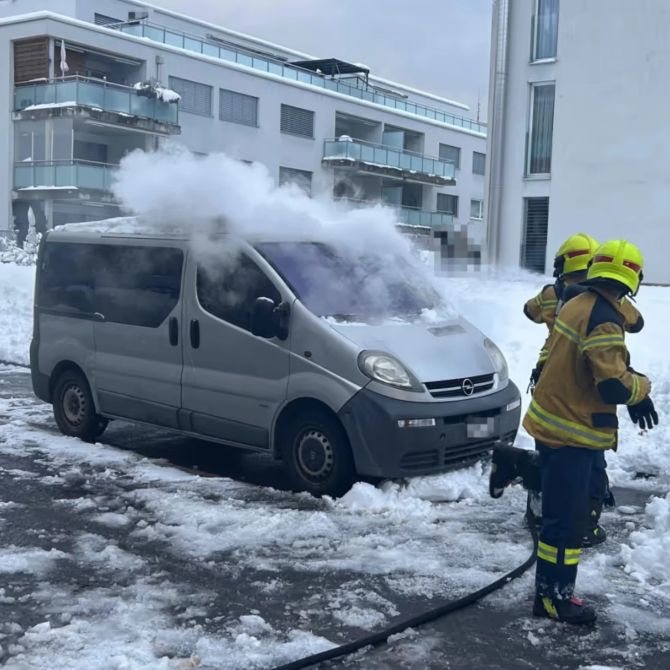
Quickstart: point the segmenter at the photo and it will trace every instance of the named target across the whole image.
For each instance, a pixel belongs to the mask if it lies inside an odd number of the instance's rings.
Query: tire
[[[54,390],[53,403],[54,416],[59,429],[64,435],[76,437],[86,442],[94,442],[104,431],[109,421],[95,413],[95,407],[88,383],[84,375],[76,370],[67,370],[58,377]]]
[[[281,447],[282,459],[294,489],[308,492],[317,497],[324,495],[339,497],[348,491],[356,480],[356,471],[347,436],[339,423],[325,412],[310,411],[303,414],[299,414],[290,419],[284,432]]]

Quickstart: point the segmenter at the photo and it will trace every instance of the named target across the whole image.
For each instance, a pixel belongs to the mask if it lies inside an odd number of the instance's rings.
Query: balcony
[[[373,89],[365,88],[311,72],[307,70],[240,49],[231,44],[222,45],[216,42],[144,21],[106,26],[124,33],[148,39],[207,56],[223,60],[288,79],[320,88],[334,91],[375,104],[432,120],[455,128],[468,130],[486,138],[487,126],[473,120],[390,95],[386,95]]]
[[[322,163],[336,167],[353,169],[357,171],[416,182],[442,186],[455,184],[455,167],[453,163],[384,145],[355,140],[341,138],[337,140],[325,140]]]
[[[113,174],[118,165],[91,162],[80,160],[68,161],[40,161],[15,163],[14,168],[14,189],[23,193],[30,192],[58,191],[71,192],[83,190],[96,191],[110,191],[112,182]]]
[[[399,206],[377,200],[369,200],[341,197],[336,201],[346,203],[350,208],[372,207],[380,205],[394,210],[397,216],[398,226],[402,228],[407,228],[438,229],[446,227],[453,226],[454,218],[452,214],[441,212],[434,212],[412,207],[403,206]]]
[[[142,95],[134,88],[110,83],[103,80],[74,76],[50,81],[41,81],[16,85],[14,96],[14,119],[39,118],[45,115],[50,115],[76,112],[88,114],[96,120],[164,134],[175,134],[180,132],[178,121],[178,103],[164,101],[158,98]]]

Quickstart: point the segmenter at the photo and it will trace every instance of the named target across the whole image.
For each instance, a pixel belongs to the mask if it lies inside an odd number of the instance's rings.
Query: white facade
[[[481,222],[477,201],[483,201],[485,177],[481,173],[487,127],[465,117],[467,106],[371,76],[366,84],[365,73],[334,76],[288,66],[292,61],[312,60],[309,56],[146,4],[127,0],[54,0],[46,13],[38,0],[0,0],[0,88],[11,102],[0,114],[0,229],[12,229],[14,216],[23,222],[27,203],[43,215],[43,226],[57,225],[67,220],[89,220],[112,214],[116,206],[106,188],[115,165],[126,152],[136,148],[150,149],[169,139],[200,153],[223,151],[239,159],[264,163],[276,179],[291,179],[304,177],[313,192],[397,204],[400,222],[430,227],[449,236],[477,235]],[[150,103],[130,88],[136,82],[149,80],[182,91],[182,99],[175,105],[158,101],[154,113],[135,110]],[[78,75],[77,83],[60,75],[60,42],[64,42],[70,77]],[[455,171],[449,161],[455,152],[440,145],[459,148],[460,164]],[[458,196],[458,210],[452,219],[447,212],[455,202],[444,195]],[[42,57],[48,52],[48,63],[35,63],[31,48]],[[120,21],[110,27],[95,25],[104,19]],[[345,134],[351,142],[326,143]],[[282,131],[282,106],[287,116]],[[237,121],[222,120],[233,113]],[[296,126],[297,135],[285,131]]]
[[[614,3],[608,0],[496,0],[494,5],[491,73],[489,153],[491,165],[487,187],[489,252],[500,264],[550,270],[555,251],[566,237],[581,230],[600,240],[626,238],[640,247],[645,258],[645,281],[670,284],[670,267],[664,254],[670,243],[668,215],[670,127],[668,120],[670,90],[664,83],[670,64],[670,3],[648,0]],[[533,140],[533,87],[555,83],[550,169],[546,174],[536,174],[545,162],[536,148],[534,170],[530,165]],[[549,198],[546,238],[542,240],[543,204],[538,198]],[[528,205],[536,241],[526,239]],[[557,25],[555,55],[549,36]],[[542,260],[537,254],[523,252],[532,250],[546,252]],[[538,31],[542,33],[540,54],[537,50]]]

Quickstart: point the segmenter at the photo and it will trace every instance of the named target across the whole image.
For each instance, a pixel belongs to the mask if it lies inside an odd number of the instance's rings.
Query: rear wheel
[[[311,411],[304,414],[298,414],[289,421],[282,439],[282,458],[293,485],[297,489],[307,491],[316,496],[327,495],[335,497],[341,496],[349,490],[356,479],[355,468],[348,439],[343,429],[335,419],[324,412]]]
[[[83,374],[76,370],[68,370],[61,374],[56,383],[53,398],[53,407],[55,420],[62,433],[69,436],[77,437],[87,442],[92,442],[103,433],[108,423],[107,419],[103,418],[95,412],[95,407],[88,383]]]

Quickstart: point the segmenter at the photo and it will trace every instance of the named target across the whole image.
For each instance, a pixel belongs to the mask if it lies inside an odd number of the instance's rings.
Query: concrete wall
[[[550,196],[547,250],[547,271],[551,266],[555,250],[568,235],[584,230],[601,240],[624,237],[639,245],[645,257],[645,280],[670,284],[670,270],[665,251],[670,245],[668,202],[670,136],[668,121],[670,89],[665,83],[670,65],[670,3],[647,0],[616,3],[616,10],[605,0],[561,0],[556,63],[529,64],[531,18],[534,0],[516,0],[510,3],[509,59],[503,145],[492,150],[503,150],[503,193],[499,232],[499,262],[518,266],[523,226],[523,197]],[[556,81],[552,166],[551,179],[524,178],[524,159],[530,100],[530,82]]]

